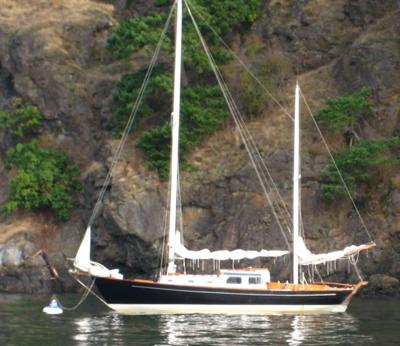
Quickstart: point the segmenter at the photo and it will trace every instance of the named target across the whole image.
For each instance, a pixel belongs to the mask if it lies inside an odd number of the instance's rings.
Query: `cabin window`
[[[261,284],[261,277],[249,277],[249,284]]]
[[[241,284],[242,280],[242,278],[240,277],[229,277],[226,282],[229,284]]]

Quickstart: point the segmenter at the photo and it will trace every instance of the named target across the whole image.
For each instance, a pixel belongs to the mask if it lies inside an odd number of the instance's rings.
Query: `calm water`
[[[47,316],[40,310],[48,303],[49,297],[38,298],[20,295],[0,295],[0,345],[61,345],[241,345],[400,345],[400,299],[354,299],[347,313],[328,315],[238,316],[201,315],[122,316],[108,311],[93,298],[88,299],[76,312],[66,312],[59,316]],[[60,300],[65,305],[73,305],[80,297],[72,296],[60,296]]]

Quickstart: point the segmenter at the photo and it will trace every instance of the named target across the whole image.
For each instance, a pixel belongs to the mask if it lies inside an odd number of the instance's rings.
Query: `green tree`
[[[51,148],[47,149],[39,146],[35,139],[26,144],[17,144],[15,148],[7,150],[5,165],[6,169],[14,169],[16,173],[11,179],[9,185],[8,198],[1,210],[4,213],[8,214],[19,208],[30,210],[42,208],[49,208],[54,211],[57,217],[62,220],[66,220],[74,204],[73,194],[81,188],[79,180],[80,172],[79,167],[72,163],[61,150]]]
[[[153,13],[143,18],[133,18],[122,21],[113,32],[107,42],[107,50],[115,57],[121,59],[128,58],[130,54],[150,45],[155,45],[159,40],[161,32],[161,27],[165,19],[163,15],[157,13]]]
[[[347,150],[335,155],[335,161],[337,166],[353,197],[356,187],[363,185],[372,185],[379,172],[379,167],[387,165],[398,165],[400,161],[393,153],[395,150],[400,148],[400,137],[393,137],[388,139],[369,140],[355,145]],[[321,194],[323,200],[330,202],[343,198],[347,195],[337,170],[333,162],[331,162],[324,173]]]
[[[325,103],[325,107],[319,111],[315,118],[317,122],[332,132],[336,132],[340,130],[349,129],[351,137],[360,138],[355,129],[355,125],[359,123],[365,115],[372,111],[373,104],[370,99],[370,93],[368,89],[364,88],[349,95],[341,96],[334,98],[328,98]]]
[[[165,122],[165,118],[170,112],[170,102],[168,102],[172,93],[172,78],[171,73],[167,73],[165,65],[158,65],[154,70],[152,76],[146,89],[140,110],[140,113],[148,122],[159,125]],[[130,116],[131,111],[138,97],[140,88],[145,77],[147,70],[141,70],[132,74],[125,74],[119,82],[113,96],[113,112],[109,123],[115,135],[119,134],[123,131]]]

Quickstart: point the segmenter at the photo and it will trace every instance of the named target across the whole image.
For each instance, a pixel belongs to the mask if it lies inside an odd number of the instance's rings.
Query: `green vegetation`
[[[347,128],[351,128],[354,132],[354,126],[357,121],[361,120],[362,116],[363,116],[372,110],[373,105],[370,99],[370,93],[368,89],[364,88],[347,96],[341,96],[326,100],[326,107],[321,110],[315,117],[318,122],[329,130],[335,132]]]
[[[49,208],[54,211],[57,217],[62,220],[66,220],[73,205],[72,194],[80,189],[81,185],[78,179],[80,174],[79,168],[71,162],[61,150],[41,148],[38,144],[36,140],[33,140],[26,144],[19,144],[13,149],[9,149],[6,155],[5,166],[8,170],[12,168],[16,169],[16,173],[11,179],[9,185],[9,198],[1,210],[8,214],[21,207],[30,210],[42,208]]]
[[[4,129],[11,134],[20,138],[30,135],[41,125],[42,117],[37,107],[30,105],[25,105],[20,98],[14,98],[11,103],[9,110],[5,111],[0,111],[0,129]]]
[[[158,126],[161,119],[165,119],[170,111],[168,100],[170,100],[172,93],[172,78],[171,73],[165,73],[166,68],[162,65],[159,65],[154,69],[152,78],[150,79],[141,107],[141,112],[150,123],[158,120]],[[140,88],[147,71],[141,70],[133,74],[128,74],[124,75],[117,85],[117,87],[113,95],[113,115],[109,123],[115,135],[119,134],[123,131],[130,116],[131,111],[139,93]]]
[[[362,184],[368,186],[372,184],[379,172],[379,167],[390,165],[395,165],[400,164],[400,160],[393,154],[393,150],[400,148],[400,137],[393,137],[388,139],[370,140],[364,142],[353,146],[349,149],[336,155],[335,159],[337,166],[341,173],[344,180],[349,188],[350,192],[354,196],[355,189]],[[336,200],[340,199],[346,196],[346,192],[339,175],[332,161],[324,174],[324,181],[321,193],[323,200],[330,202]]]
[[[227,108],[221,94],[218,90],[206,56],[202,49],[193,25],[185,26],[183,38],[184,44],[184,53],[185,76],[189,81],[196,81],[196,86],[184,88],[182,92],[182,118],[180,140],[181,161],[185,164],[187,155],[201,140],[204,135],[221,128],[224,121],[228,117]],[[150,169],[156,171],[162,179],[168,178],[170,149],[170,122],[172,83],[171,73],[163,63],[156,67],[144,97],[141,112],[144,116],[140,121],[147,128],[154,127],[148,131],[144,131],[137,146],[143,150]],[[109,39],[107,47],[114,57],[121,59],[128,59],[132,53],[143,50],[155,45],[159,37],[166,17],[165,9],[172,4],[172,0],[156,0],[159,13],[153,13],[143,18],[125,20],[116,28]],[[233,2],[229,0],[191,0],[191,3],[211,25],[218,34],[226,38],[233,32],[243,32],[257,19],[262,4],[262,0],[238,0]],[[125,126],[145,75],[147,71],[143,70],[135,73],[123,76],[113,96],[113,115],[109,122],[115,135],[121,133]],[[214,33],[204,24],[199,23],[200,29],[213,51],[214,58],[218,65],[222,66],[231,59],[231,55],[217,46],[218,40]],[[171,33],[165,42],[164,49],[168,54],[172,56]]]
[[[107,42],[107,48],[114,57],[121,59],[128,58],[130,54],[149,45],[153,45],[158,42],[161,32],[160,28],[164,21],[164,17],[159,14],[154,13],[144,18],[127,19],[119,24]]]
[[[8,191],[9,198],[0,209],[0,213],[9,214],[19,208],[30,210],[44,208],[50,208],[60,220],[66,220],[74,203],[73,194],[80,189],[79,177],[80,173],[78,166],[74,165],[61,150],[52,148],[42,148],[35,139],[25,143],[28,138],[32,138],[42,121],[42,116],[36,106],[24,104],[20,98],[14,98],[8,110],[0,112],[0,129],[4,130],[9,134],[18,138],[19,143],[13,148],[8,149],[5,156],[4,165],[7,170],[12,170],[14,174],[9,182]]]
[[[205,87],[201,85],[197,85],[184,88],[182,92],[182,103],[181,107],[182,119],[180,130],[180,151],[182,159],[182,163],[184,163],[187,155],[200,141],[203,136],[209,133],[220,129],[224,120],[228,117],[229,114],[226,109],[224,100],[221,96],[221,92],[218,87]],[[171,139],[170,128],[170,124],[168,123],[160,127],[144,132],[137,146],[143,150],[149,163],[148,165],[149,169],[156,171],[161,179],[167,179],[169,170],[170,145]]]

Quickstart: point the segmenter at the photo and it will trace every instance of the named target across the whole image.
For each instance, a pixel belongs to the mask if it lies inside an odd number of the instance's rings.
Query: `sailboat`
[[[284,250],[227,250],[211,251],[207,249],[196,251],[187,249],[182,242],[180,233],[177,229],[177,203],[178,195],[180,99],[182,54],[182,13],[184,0],[176,0],[174,4],[176,13],[175,56],[172,122],[172,142],[170,179],[169,228],[166,248],[168,255],[166,264],[157,279],[124,278],[118,269],[109,269],[99,263],[92,261],[90,252],[91,236],[91,222],[90,222],[74,260],[73,274],[85,275],[91,277],[109,308],[120,313],[139,314],[182,313],[229,313],[248,314],[286,312],[344,312],[353,296],[368,282],[362,281],[355,284],[346,283],[308,282],[300,275],[302,266],[312,266],[350,257],[376,245],[373,242],[357,246],[353,245],[342,250],[324,254],[313,254],[308,250],[300,233],[300,145],[300,91],[298,83],[295,90],[294,141],[292,251]],[[268,268],[223,269],[218,268],[211,274],[190,274],[177,272],[177,260],[210,261],[220,263],[221,261],[263,258],[278,258],[283,256],[291,256],[293,265],[292,282],[271,281],[271,274]]]

